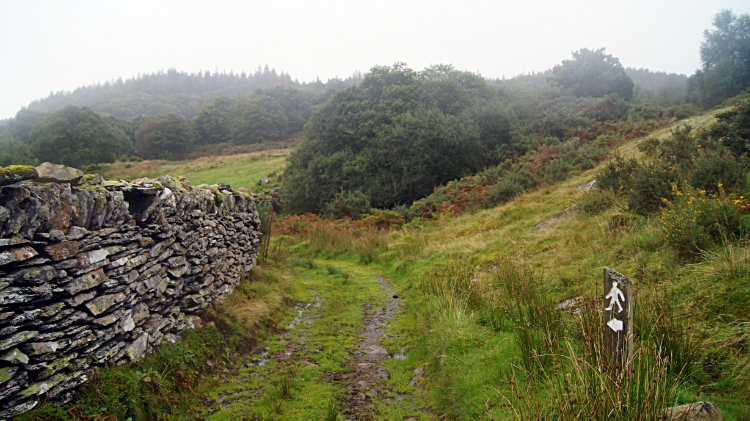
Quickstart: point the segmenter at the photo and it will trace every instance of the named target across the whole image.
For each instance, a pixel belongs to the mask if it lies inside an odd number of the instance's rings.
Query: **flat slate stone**
[[[12,263],[18,262],[25,261],[34,257],[39,254],[32,248],[28,246],[23,246],[18,248],[14,248],[9,250],[0,251],[0,266],[5,265]]]
[[[36,172],[38,172],[38,176],[35,180],[36,182],[45,183],[53,182],[60,183],[74,183],[80,180],[84,174],[81,170],[61,165],[53,164],[46,162],[36,167]]]

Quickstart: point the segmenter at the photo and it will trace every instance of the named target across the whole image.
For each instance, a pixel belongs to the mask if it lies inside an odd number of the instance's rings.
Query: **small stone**
[[[723,417],[721,412],[717,405],[711,402],[702,401],[689,404],[683,405],[666,409],[665,412],[669,420],[680,421],[722,421]]]
[[[368,391],[367,394],[368,395],[372,398],[374,398],[378,396],[378,392],[374,389],[372,389]]]
[[[121,312],[117,311],[113,312],[113,313],[94,319],[92,322],[102,326],[107,326],[112,324],[119,320],[121,316]]]
[[[95,298],[87,303],[85,305],[91,313],[92,315],[97,316],[105,311],[115,304],[123,301],[128,297],[122,293],[117,294],[111,294],[105,295]]]
[[[52,341],[48,342],[37,342],[25,344],[21,347],[28,351],[32,355],[38,355],[51,353],[56,351],[66,346],[68,342],[61,342]]]
[[[12,378],[14,376],[18,369],[17,367],[3,367],[5,368],[0,368],[0,384],[2,384],[6,382]]]
[[[378,370],[378,374],[381,378],[386,379],[390,379],[391,377],[389,371],[383,368],[381,368]]]
[[[87,292],[81,293],[69,298],[63,300],[64,303],[72,307],[76,307],[92,299],[97,295],[97,291],[91,291]]]
[[[35,168],[39,175],[34,182],[45,183],[53,182],[58,183],[77,183],[84,175],[82,171],[78,169],[69,167],[62,165],[57,165],[46,162]]]
[[[136,361],[140,360],[143,356],[145,352],[148,342],[149,334],[145,333],[129,345],[126,349],[126,354],[130,359],[132,361]]]
[[[368,385],[368,383],[364,381],[359,381],[356,383],[359,388],[363,389],[367,389]]]
[[[372,345],[363,349],[367,354],[369,358],[377,360],[390,358],[390,354],[388,353],[386,349],[376,345]]]
[[[96,263],[104,260],[109,254],[106,250],[102,249],[94,250],[79,254],[78,257],[79,267],[85,268],[85,267]]]
[[[103,283],[107,279],[102,268],[99,269],[84,275],[72,281],[63,288],[72,294],[76,294],[81,291],[87,290],[95,287]]]
[[[66,236],[66,240],[71,241],[80,239],[87,235],[89,232],[88,230],[82,227],[75,226],[71,226],[73,227],[70,227],[68,232]]]

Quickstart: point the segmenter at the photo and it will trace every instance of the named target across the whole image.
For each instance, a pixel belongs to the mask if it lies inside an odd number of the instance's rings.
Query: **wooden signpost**
[[[619,370],[624,367],[631,368],[633,348],[633,293],[631,280],[625,276],[605,266],[603,280],[605,296],[603,302],[605,317],[605,341],[607,354],[612,367]]]

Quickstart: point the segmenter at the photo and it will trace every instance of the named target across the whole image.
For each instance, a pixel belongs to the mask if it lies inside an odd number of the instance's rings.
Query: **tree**
[[[225,96],[221,96],[214,99],[213,103],[205,105],[193,120],[194,127],[197,133],[197,144],[212,144],[229,142],[231,133],[230,128],[231,117],[230,110],[235,101],[231,98]]]
[[[601,97],[615,92],[622,98],[628,101],[632,98],[634,85],[633,81],[626,73],[619,60],[611,55],[605,53],[605,48],[594,50],[584,48],[576,52],[572,52],[573,60],[564,60],[560,65],[556,65],[553,69],[553,80],[556,84],[569,89],[578,97]]]
[[[361,191],[374,207],[389,207],[412,202],[432,192],[436,186],[481,170],[484,166],[496,162],[504,147],[510,144],[518,120],[511,109],[479,75],[457,71],[449,66],[434,66],[417,73],[401,62],[391,66],[375,66],[364,78],[362,84],[339,91],[320,107],[316,107],[304,129],[304,137],[289,158],[282,194],[288,206],[297,212],[319,212],[341,192]]]
[[[111,126],[100,116],[87,107],[78,107],[70,105],[46,115],[35,122],[28,134],[31,144],[31,150],[41,163],[46,161],[76,167],[101,163],[111,163],[117,158],[132,152],[132,143],[125,133],[121,130]]]
[[[139,156],[148,159],[174,159],[179,158],[185,155],[188,147],[195,143],[197,136],[189,120],[176,113],[162,114],[153,117],[149,117],[143,124],[136,133],[136,151]]]
[[[0,132],[0,166],[19,165],[38,165],[38,161],[34,155],[29,144],[23,141],[11,133],[7,132]]]
[[[239,144],[245,144],[260,143],[266,141],[275,141],[284,139],[288,134],[288,122],[284,110],[276,99],[265,96],[250,96],[237,101],[232,107],[231,138],[232,143]]]
[[[744,14],[737,16],[730,10],[723,10],[714,16],[713,24],[714,30],[704,30],[704,39],[700,47],[702,69],[698,71],[689,80],[689,85],[692,91],[692,100],[704,107],[709,107],[719,104],[722,100],[736,95],[750,87],[750,14]]]

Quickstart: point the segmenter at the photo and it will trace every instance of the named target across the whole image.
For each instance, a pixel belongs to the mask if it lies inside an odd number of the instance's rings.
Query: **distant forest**
[[[198,114],[204,105],[221,96],[236,98],[249,95],[259,89],[267,89],[282,86],[301,90],[306,92],[321,93],[330,90],[338,90],[361,82],[363,76],[357,72],[345,79],[333,78],[324,83],[319,80],[307,83],[300,83],[283,71],[278,73],[266,65],[263,69],[259,68],[252,74],[228,72],[228,73],[204,71],[191,74],[171,69],[152,74],[142,75],[124,81],[120,78],[115,81],[81,87],[71,92],[62,92],[52,93],[46,98],[32,102],[27,109],[45,112],[52,112],[67,105],[86,106],[96,112],[107,114],[124,119],[129,119],[141,115],[151,115],[177,113],[190,120]]]

